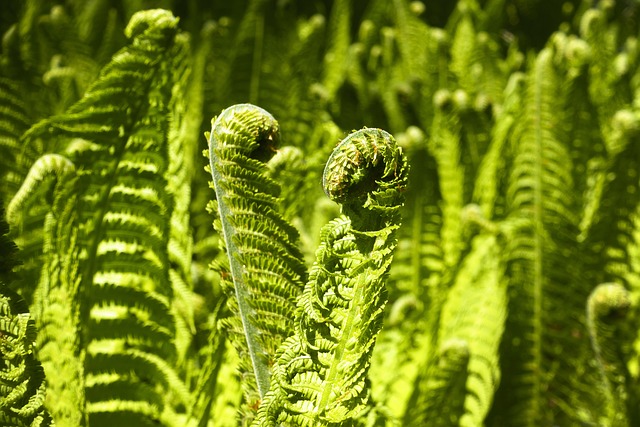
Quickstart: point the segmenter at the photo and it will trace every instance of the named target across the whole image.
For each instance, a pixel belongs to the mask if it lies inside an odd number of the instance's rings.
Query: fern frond
[[[4,283],[0,280],[0,351],[3,363],[0,372],[0,424],[20,427],[53,426],[51,417],[44,404],[46,390],[44,372],[36,356],[35,347],[36,331],[35,324],[23,300]]]
[[[442,343],[436,358],[436,363],[427,370],[423,375],[419,376],[414,387],[415,402],[411,403],[416,406],[409,407],[405,415],[404,425],[413,426],[429,425],[435,427],[459,426],[461,417],[465,412],[464,404],[467,397],[467,390],[466,386],[469,376],[469,360],[470,356],[467,342],[457,338],[452,338]]]
[[[522,101],[524,84],[524,75],[515,72],[511,77],[505,89],[505,103],[496,117],[492,132],[491,141],[486,153],[483,157],[476,177],[473,195],[473,199],[480,207],[484,217],[491,220],[497,215],[501,216],[504,210],[504,193],[507,177],[506,159],[505,152],[508,148],[508,140],[514,130]]]
[[[64,426],[82,426],[87,425],[84,388],[85,368],[85,353],[83,332],[82,299],[80,251],[77,212],[78,195],[77,191],[77,170],[71,165],[58,180],[58,184],[54,188],[54,197],[50,212],[46,215],[44,228],[45,242],[41,278],[36,291],[34,305],[38,318],[39,335],[38,340],[39,354],[47,377],[48,385],[47,405],[57,425]],[[34,185],[28,179],[23,185]]]
[[[481,234],[473,240],[471,250],[464,260],[442,310],[441,326],[439,342],[446,343],[448,339],[458,338],[467,341],[469,352],[468,377],[466,384],[467,395],[465,399],[464,412],[460,417],[460,426],[474,426],[481,425],[492,404],[494,394],[500,381],[499,358],[498,353],[504,327],[507,306],[506,283],[504,276],[503,248],[494,235]]]
[[[591,253],[590,261],[594,274],[592,280],[596,283],[612,281],[624,283],[630,266],[628,247],[633,242],[634,216],[640,201],[640,183],[638,179],[637,159],[640,154],[640,145],[636,139],[640,132],[640,110],[621,109],[612,117],[612,131],[609,139],[615,149],[609,151],[606,161],[601,165],[602,169],[596,177],[596,187],[592,193],[590,209],[583,219],[583,230],[580,236],[584,243],[586,252]]]
[[[434,366],[427,366],[415,391],[414,403],[407,408],[405,423],[416,426],[423,425],[432,420],[438,420],[439,425],[450,425],[473,426],[482,425],[492,403],[500,378],[498,355],[506,314],[506,284],[502,254],[503,249],[496,236],[484,233],[479,235],[473,240],[471,249],[458,272],[453,285],[442,308],[438,338],[438,348]],[[447,394],[446,403],[436,393],[447,387],[453,387],[452,394]],[[454,345],[453,360],[441,358],[448,355],[452,343],[459,343]],[[441,363],[446,363],[444,373],[439,369]],[[453,361],[457,364],[448,367]]]
[[[10,200],[18,189],[21,181],[26,173],[25,164],[28,160],[23,157],[20,136],[28,129],[31,120],[28,115],[28,108],[21,96],[21,85],[17,82],[2,78],[0,84],[0,180],[2,184],[0,188],[0,197],[5,201]]]
[[[191,408],[188,408],[187,419],[196,423],[197,426],[206,426],[210,417],[210,413],[217,397],[216,388],[221,377],[220,373],[222,368],[225,351],[225,346],[226,340],[216,327],[220,311],[225,302],[221,300],[213,311],[209,317],[209,322],[212,326],[210,330],[206,345],[202,347],[201,354],[204,361],[197,371],[198,377],[193,393],[194,397]]]
[[[454,14],[449,20],[448,26],[452,25],[453,37],[451,44],[451,59],[450,68],[461,89],[475,97],[477,94],[480,102],[497,105],[501,104],[503,89],[506,83],[508,69],[502,56],[498,45],[491,35],[481,30],[484,15],[476,1],[459,1]]]
[[[570,144],[570,153],[574,164],[573,173],[574,186],[576,190],[577,202],[582,205],[581,234],[580,238],[584,238],[592,224],[594,212],[600,199],[599,192],[602,188],[603,178],[606,159],[606,147],[602,124],[597,120],[598,114],[597,107],[589,94],[591,78],[589,74],[589,67],[592,61],[593,50],[585,41],[576,37],[559,32],[553,35],[551,40],[558,55],[559,69],[562,75],[563,81],[558,98],[563,102],[561,109],[566,131],[566,137]]]
[[[408,169],[405,158],[392,136],[382,130],[365,128],[350,135],[337,146],[327,162],[322,185],[330,198],[341,204],[343,215],[323,228],[320,246],[304,292],[298,301],[295,334],[287,339],[279,349],[270,390],[260,406],[254,425],[274,426],[283,423],[305,426],[351,425],[367,408],[370,393],[367,374],[374,343],[381,326],[386,297],[385,280],[395,247],[395,234],[400,222],[400,209],[406,184]]]
[[[462,248],[462,239],[460,223],[460,213],[465,203],[465,171],[462,162],[461,126],[459,114],[451,109],[451,94],[444,90],[434,96],[434,102],[436,106],[436,112],[433,121],[428,147],[438,166],[439,183],[442,200],[441,206],[442,212],[442,219],[441,236],[444,268],[448,270],[453,268],[458,263]]]
[[[428,128],[433,118],[434,112],[434,96],[438,89],[447,88],[451,77],[449,68],[450,56],[449,50],[450,40],[450,35],[441,29],[428,26],[418,15],[424,11],[424,7],[413,7],[417,2],[408,4],[404,1],[393,0],[395,14],[394,29],[397,35],[397,47],[401,57],[398,67],[404,78],[403,85],[410,87],[409,93],[414,93],[408,98],[414,109],[410,113],[415,114],[423,129]],[[385,4],[390,2],[380,2]]]
[[[45,369],[49,369],[52,361],[49,357],[54,353],[57,360],[61,360],[76,368],[74,375],[66,372],[70,387],[68,391],[83,387],[74,381],[81,381],[82,370],[74,359],[78,356],[78,343],[74,337],[78,330],[77,305],[77,260],[68,259],[77,257],[73,247],[77,238],[77,231],[64,232],[58,239],[57,223],[75,224],[75,216],[73,212],[77,199],[73,193],[76,167],[70,160],[57,154],[48,154],[41,157],[34,163],[21,186],[7,207],[7,219],[14,229],[24,250],[25,264],[19,271],[24,277],[29,278],[40,275],[40,279],[32,305],[38,321],[39,336],[47,333],[49,324],[64,328],[69,335],[65,336],[59,335],[60,340],[54,339],[52,347],[48,347],[43,342],[39,341],[42,362]],[[69,413],[73,423],[80,423],[75,405],[84,406],[84,397],[68,395],[60,400],[70,402]],[[55,382],[51,387],[50,396],[57,396],[58,386]],[[43,292],[48,295],[54,287],[50,300],[45,302]],[[59,414],[55,408],[49,407],[56,420]],[[59,263],[72,263],[67,267],[60,267]],[[30,298],[35,292],[31,288],[28,294]],[[61,203],[68,202],[66,209]],[[23,230],[31,230],[28,234]]]
[[[216,194],[219,218],[218,229],[224,239],[233,285],[231,306],[237,318],[229,320],[235,347],[243,360],[241,371],[251,373],[249,383],[244,383],[247,402],[251,404],[269,391],[270,365],[275,357],[275,351],[285,337],[292,332],[295,300],[301,289],[305,273],[301,255],[295,244],[298,234],[281,216],[277,202],[278,184],[269,178],[265,160],[272,156],[279,138],[279,127],[274,118],[264,110],[249,104],[242,104],[228,108],[212,121],[212,129],[209,140],[210,169]]]
[[[619,79],[614,66],[616,54],[620,48],[615,26],[607,25],[608,11],[603,6],[591,8],[584,12],[580,20],[580,35],[588,44],[590,51],[589,72],[590,76],[589,85],[590,97],[598,110],[598,117],[600,124],[606,128],[606,124],[617,111],[631,100],[625,100],[627,90],[614,90]]]
[[[469,1],[462,1],[458,2],[457,8],[460,13],[459,19],[456,23],[451,44],[451,60],[450,67],[462,89],[471,94],[477,87],[477,82],[473,78],[475,73],[473,73],[473,55],[476,48],[476,31],[472,11],[468,5]]]
[[[578,408],[590,405],[584,401],[588,392],[579,373],[583,371],[588,358],[588,344],[580,331],[583,326],[583,306],[588,289],[579,286],[581,270],[577,243],[578,221],[573,190],[571,156],[556,112],[559,74],[554,62],[554,50],[548,46],[538,54],[526,79],[526,103],[513,138],[515,144],[511,150],[515,156],[510,172],[506,198],[510,227],[507,252],[510,287],[509,315],[501,352],[504,374],[493,410],[494,422],[503,425],[537,425],[576,419]],[[559,406],[549,407],[552,400]]]
[[[170,234],[167,246],[170,269],[169,276],[174,297],[173,307],[177,323],[175,340],[178,353],[178,367],[187,368],[187,353],[196,331],[195,311],[193,305],[193,287],[191,272],[193,238],[190,229],[190,210],[192,178],[194,174],[194,161],[197,151],[199,130],[202,117],[202,74],[204,66],[203,57],[194,70],[189,64],[193,62],[191,51],[171,59],[171,66],[175,84],[171,89],[171,96],[168,107],[171,119],[168,124],[167,135],[167,152],[168,162],[164,177],[167,184],[166,190],[173,197],[169,230]]]
[[[28,212],[31,205],[41,201],[38,196],[45,192],[43,184],[47,179],[55,175],[58,180],[63,181],[70,175],[75,174],[75,166],[70,160],[63,156],[55,154],[49,154],[40,158],[33,164],[19,190],[10,201],[7,207],[6,212],[7,221],[11,227],[19,227],[21,221],[28,216]]]
[[[55,147],[64,145],[76,168],[77,178],[54,192],[54,209],[47,219],[46,234],[49,240],[43,277],[38,289],[43,325],[41,341],[48,354],[46,370],[53,390],[78,393],[82,400],[56,396],[60,414],[66,412],[64,405],[72,405],[93,423],[95,412],[105,413],[104,419],[173,423],[171,405],[189,406],[190,397],[176,370],[176,321],[171,311],[174,289],[171,285],[169,237],[174,204],[173,193],[181,188],[179,183],[168,185],[167,172],[172,170],[169,150],[176,150],[166,139],[177,136],[171,126],[181,127],[182,115],[177,99],[181,87],[177,82],[184,78],[188,40],[177,31],[177,19],[165,10],[149,10],[133,16],[125,32],[132,42],[116,54],[84,96],[64,114],[51,117],[32,127],[24,137],[28,144],[40,138]],[[56,367],[55,349],[62,347],[76,352],[76,356],[61,357],[59,363],[76,360],[79,364],[74,375],[65,374],[70,367]],[[130,361],[141,360],[154,369],[143,369],[131,376],[121,358]],[[95,389],[106,374],[117,387]],[[85,382],[88,396],[98,398],[84,406]],[[144,393],[123,393],[125,382],[131,390],[143,389]],[[65,418],[71,426],[86,423]],[[31,185],[40,178],[36,176],[25,184]],[[15,197],[16,203],[21,204],[24,197]],[[92,362],[84,366],[85,355]],[[67,192],[73,184],[72,197]],[[57,158],[51,154],[43,159]]]
[[[17,262],[17,247],[7,236],[9,227],[4,218],[2,209],[0,206],[0,250],[3,255],[0,261],[0,351],[2,362],[0,369],[0,424],[21,427],[49,426],[53,423],[51,417],[44,405],[46,389],[44,373],[40,362],[36,356],[36,332],[35,324],[24,300],[10,288],[6,280],[12,278],[11,271]]]
[[[630,318],[629,313],[631,306],[631,294],[621,285],[613,283],[598,284],[589,297],[587,305],[587,321],[592,345],[594,349],[603,385],[606,425],[615,426],[627,426],[637,424],[639,414],[637,407],[637,394],[636,387],[628,370],[627,362],[630,344],[634,334],[624,322]]]
[[[346,67],[350,43],[352,4],[351,0],[336,0],[333,5],[327,25],[328,27],[327,32],[329,36],[328,46],[324,61],[324,74],[322,78],[322,82],[328,100],[333,100],[338,90],[346,77]]]
[[[289,52],[289,56],[283,59],[292,64],[283,71],[281,66],[276,66],[265,85],[266,87],[261,97],[261,102],[279,118],[279,122],[283,129],[288,129],[287,144],[298,147],[311,155],[317,153],[313,162],[308,162],[318,166],[318,174],[321,173],[323,159],[320,153],[324,151],[325,146],[311,147],[309,143],[327,119],[322,97],[317,90],[317,81],[321,79],[322,68],[316,66],[322,59],[326,30],[326,19],[321,15],[317,14],[298,23],[298,30],[295,37],[288,37],[289,44],[284,46],[274,45],[274,49],[284,49]],[[278,74],[279,78],[274,78],[273,74]],[[281,98],[275,95],[281,92]],[[283,86],[288,89],[283,91]],[[285,28],[289,26],[287,21]]]

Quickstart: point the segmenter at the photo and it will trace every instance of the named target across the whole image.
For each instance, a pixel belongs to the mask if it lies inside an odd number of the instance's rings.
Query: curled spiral
[[[210,141],[214,148],[226,148],[260,161],[264,161],[273,156],[280,137],[279,124],[269,112],[257,106],[250,104],[238,104],[225,109],[213,121]]]
[[[383,130],[374,128],[364,128],[350,134],[334,149],[325,167],[323,177],[323,188],[328,197],[339,203],[359,203],[371,193],[383,193],[388,190],[404,192],[407,184],[407,169],[406,160],[392,135]]]
[[[383,130],[374,128],[365,128],[352,133],[336,146],[326,164],[323,176],[323,189],[330,199],[342,205],[342,212],[351,219],[351,225],[356,230],[365,231],[382,229],[388,224],[396,222],[407,185],[408,167],[406,158],[392,135]]]

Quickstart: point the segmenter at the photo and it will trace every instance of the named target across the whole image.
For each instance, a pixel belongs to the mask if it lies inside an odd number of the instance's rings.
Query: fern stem
[[[227,244],[227,253],[229,257],[231,273],[234,279],[234,285],[235,293],[238,303],[240,316],[245,330],[245,335],[255,374],[260,395],[264,396],[269,387],[269,373],[264,364],[260,362],[258,355],[264,354],[264,349],[258,341],[259,331],[250,320],[251,312],[249,303],[250,295],[247,286],[242,278],[243,274],[243,267],[234,255],[240,251],[234,243],[234,231],[228,220],[221,220],[224,240]],[[223,195],[224,193],[220,184],[220,176],[213,167],[212,170],[212,175],[217,194]],[[229,207],[223,202],[218,201],[218,205],[221,213],[221,218],[225,218],[222,213],[229,212]],[[211,155],[212,163],[218,161],[217,157]]]

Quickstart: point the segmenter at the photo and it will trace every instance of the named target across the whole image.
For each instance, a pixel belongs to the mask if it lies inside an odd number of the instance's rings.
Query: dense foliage
[[[633,0],[285,1],[4,0],[0,17],[0,212],[0,425],[17,426],[277,426],[640,426],[640,343],[637,307],[640,285],[640,3]]]

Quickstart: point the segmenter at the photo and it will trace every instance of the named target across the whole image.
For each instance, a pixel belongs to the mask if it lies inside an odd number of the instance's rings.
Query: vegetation
[[[0,17],[0,208],[0,425],[15,426],[482,426],[640,426],[640,338],[638,334],[640,262],[640,3],[633,0],[475,0],[412,2],[405,0],[236,1],[4,0]]]

